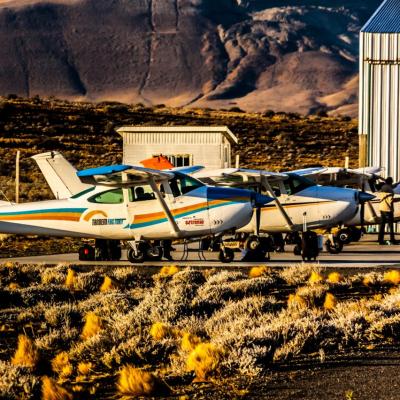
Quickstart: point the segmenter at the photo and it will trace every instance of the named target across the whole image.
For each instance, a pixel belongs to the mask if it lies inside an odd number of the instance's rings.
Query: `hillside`
[[[379,4],[379,0],[343,2],[336,0],[269,1],[261,0],[102,0],[1,0],[0,5],[0,95],[16,94],[24,96],[54,96],[72,100],[141,102],[147,105],[166,104],[172,106],[226,108],[237,106],[249,112],[262,112],[267,110],[314,113],[321,109],[336,114],[356,116],[357,86],[358,30]]]

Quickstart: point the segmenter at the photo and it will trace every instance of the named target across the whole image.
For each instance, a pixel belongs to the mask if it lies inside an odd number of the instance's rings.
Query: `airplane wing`
[[[191,175],[200,180],[209,178],[215,181],[222,182],[226,179],[238,177],[247,178],[251,177],[256,179],[262,176],[266,178],[271,182],[275,181],[286,180],[288,177],[288,175],[284,173],[277,173],[268,171],[258,170],[239,168],[227,168],[223,169],[219,169],[211,170],[204,169]]]
[[[168,180],[174,178],[175,174],[170,171],[161,171],[142,167],[127,165],[110,165],[112,166],[97,167],[84,170],[77,172],[79,179],[84,183],[95,185],[106,185],[124,187],[128,187],[137,184],[149,183],[152,180],[158,182]]]
[[[164,170],[164,171],[168,171],[175,172],[175,171],[180,172],[186,174],[192,174],[205,168],[202,166],[186,166],[184,167],[177,167],[169,169]]]
[[[323,173],[327,170],[327,168],[321,167],[312,167],[310,168],[300,169],[291,171],[287,171],[287,173],[293,173],[297,175],[308,177],[309,177]]]

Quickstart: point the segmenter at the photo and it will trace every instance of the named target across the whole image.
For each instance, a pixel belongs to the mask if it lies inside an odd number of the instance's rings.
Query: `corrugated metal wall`
[[[368,135],[368,164],[384,167],[386,176],[393,176],[396,182],[400,180],[399,152],[400,148],[399,140],[400,128],[399,114],[400,110],[400,34],[393,33],[360,32],[360,80],[359,135]]]

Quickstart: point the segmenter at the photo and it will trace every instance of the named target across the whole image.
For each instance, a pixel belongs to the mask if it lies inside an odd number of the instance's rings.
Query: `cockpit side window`
[[[174,197],[177,197],[181,195],[184,195],[200,187],[204,186],[204,184],[197,180],[189,176],[183,174],[175,173],[175,177],[169,181],[169,184]]]
[[[89,198],[88,201],[93,203],[110,204],[120,204],[124,201],[122,188],[118,188],[116,189],[108,190],[97,194]]]
[[[308,179],[304,177],[294,174],[289,174],[289,178],[288,179],[284,181],[285,188],[288,195],[293,195],[309,187],[315,186],[315,183]]]
[[[129,201],[132,202],[149,200],[153,200],[156,198],[154,193],[150,185],[136,185],[138,186],[131,187],[128,192],[129,194]]]

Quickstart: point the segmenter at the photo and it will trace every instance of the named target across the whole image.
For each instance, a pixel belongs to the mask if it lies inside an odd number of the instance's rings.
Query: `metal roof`
[[[132,132],[133,133],[155,133],[153,132],[161,133],[165,132],[184,133],[192,132],[195,133],[208,132],[206,133],[214,132],[221,133],[232,143],[238,144],[238,139],[230,130],[227,126],[212,127],[196,126],[124,126],[115,130],[120,134]]]
[[[366,23],[361,30],[361,32],[372,33],[400,33],[400,0],[385,0]]]

